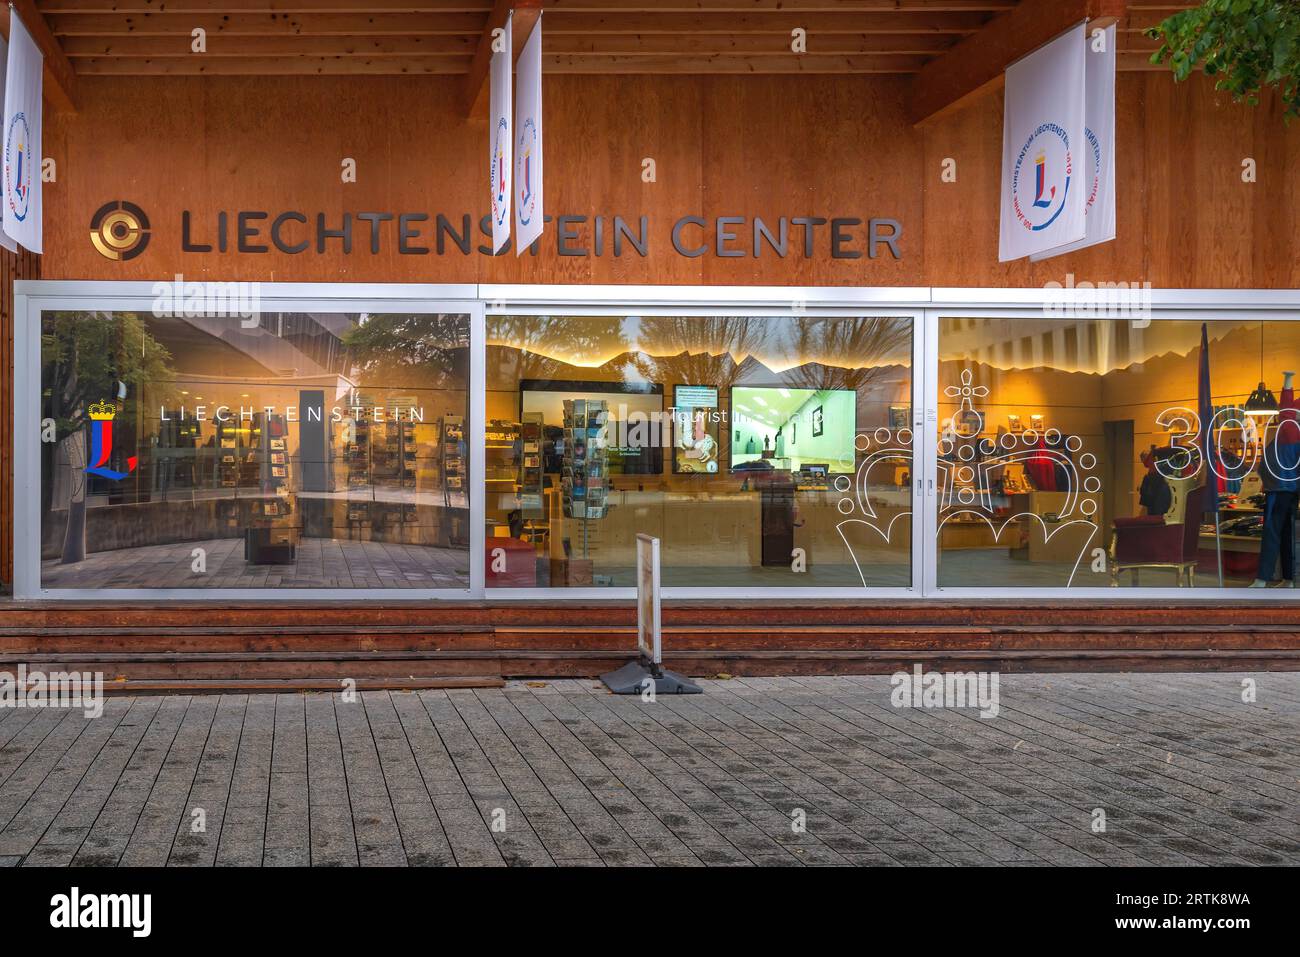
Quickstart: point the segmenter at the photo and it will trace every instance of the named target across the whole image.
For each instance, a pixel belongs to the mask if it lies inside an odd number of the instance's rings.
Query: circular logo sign
[[[534,179],[534,164],[537,158],[537,126],[534,119],[530,118],[524,121],[519,140],[519,154],[516,160],[518,181],[516,187],[520,224],[524,226],[529,225],[536,214],[537,206],[537,195]]]
[[[150,236],[150,225],[147,216],[140,207],[126,201],[114,201],[105,204],[94,213],[90,226],[90,240],[98,252],[106,258],[117,261],[129,260],[139,255],[147,247]]]
[[[508,212],[507,184],[505,178],[506,168],[504,150],[509,135],[508,120],[502,116],[494,133],[491,164],[492,202],[492,215],[497,226],[504,225]]]
[[[31,149],[31,135],[24,112],[19,112],[13,118],[6,132],[5,149],[5,191],[9,209],[16,220],[20,222],[25,220],[29,212],[33,170],[35,164]]]
[[[1055,123],[1044,123],[1034,131],[1019,151],[1014,167],[1011,187],[1013,207],[1018,223],[1027,230],[1038,231],[1045,229],[1055,221],[1064,208],[1073,172],[1069,138],[1065,130]]]

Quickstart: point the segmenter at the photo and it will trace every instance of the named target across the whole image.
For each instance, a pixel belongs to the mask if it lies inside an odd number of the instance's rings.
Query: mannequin
[[[1258,467],[1265,496],[1263,528],[1257,576],[1250,588],[1269,587],[1280,558],[1281,568],[1281,587],[1295,587],[1294,525],[1300,491],[1300,426],[1296,414],[1297,408],[1293,388],[1294,372],[1285,371],[1277,430]]]

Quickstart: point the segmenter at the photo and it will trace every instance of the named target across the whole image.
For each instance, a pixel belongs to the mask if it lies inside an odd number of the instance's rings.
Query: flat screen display
[[[735,387],[731,390],[730,457],[732,471],[799,471],[813,464],[825,467],[829,474],[851,474],[855,471],[856,393],[851,390],[821,390],[774,387]]]
[[[714,386],[679,385],[674,387],[672,422],[673,434],[672,471],[677,474],[716,474],[720,468],[721,446],[720,442],[721,420],[718,397],[718,388]]]
[[[623,383],[571,380],[526,380],[521,381],[521,419],[530,413],[541,418],[543,438],[543,458],[547,472],[556,471],[563,454],[564,400],[603,400],[608,409],[607,464],[609,475],[656,475],[662,473],[663,453],[659,430],[664,417],[663,385],[650,383]]]

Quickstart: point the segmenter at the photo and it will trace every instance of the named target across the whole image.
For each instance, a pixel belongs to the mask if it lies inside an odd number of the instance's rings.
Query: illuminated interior
[[[488,588],[634,586],[635,536],[642,532],[661,538],[662,580],[665,586],[814,587],[907,586],[911,580],[910,521],[898,521],[886,537],[841,512],[844,491],[858,484],[864,436],[887,432],[899,449],[869,466],[861,477],[862,492],[885,519],[910,515],[910,435],[912,324],[909,319],[700,316],[489,316],[487,337],[488,429],[486,500]]]
[[[1280,464],[1269,477],[1264,452],[1277,440],[1283,415],[1249,410],[1249,398],[1261,383],[1281,401],[1284,372],[1300,369],[1300,329],[1293,323],[1233,319],[1205,323],[1208,390],[1201,387],[1202,323],[1189,321],[1059,320],[953,318],[940,321],[939,406],[939,585],[943,586],[1202,586],[1223,587],[1291,584],[1280,554],[1292,549],[1295,473]],[[1213,466],[1208,472],[1198,447],[1208,436]],[[1300,432],[1292,426],[1281,431],[1280,450]],[[1284,531],[1268,533],[1270,518]]]
[[[1300,324],[1244,318],[1165,320],[953,317],[939,320],[934,424],[913,435],[913,320],[899,317],[499,315],[486,317],[482,511],[471,515],[470,322],[466,314],[270,313],[249,321],[122,312],[45,312],[42,319],[41,582],[46,589],[161,588],[467,589],[477,561],[489,589],[632,587],[637,534],[659,537],[665,587],[885,589],[912,585],[916,442],[935,441],[935,539],[919,555],[935,558],[940,588],[1293,587],[1300,447],[1290,376],[1300,368]],[[471,522],[485,529],[484,553],[470,554]]]

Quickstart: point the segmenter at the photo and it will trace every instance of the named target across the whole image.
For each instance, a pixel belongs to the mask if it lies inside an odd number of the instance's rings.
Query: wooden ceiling
[[[18,8],[34,5],[77,76],[288,75],[343,74],[402,75],[471,74],[487,27],[511,7],[545,7],[545,72],[563,74],[913,74],[1018,5],[1019,0],[527,0],[179,0],[27,0]],[[1139,32],[1189,3],[1129,3],[1120,24],[1121,69],[1144,69],[1152,46]],[[807,31],[807,53],[791,52],[791,30]],[[207,53],[191,52],[193,29],[205,29]]]

